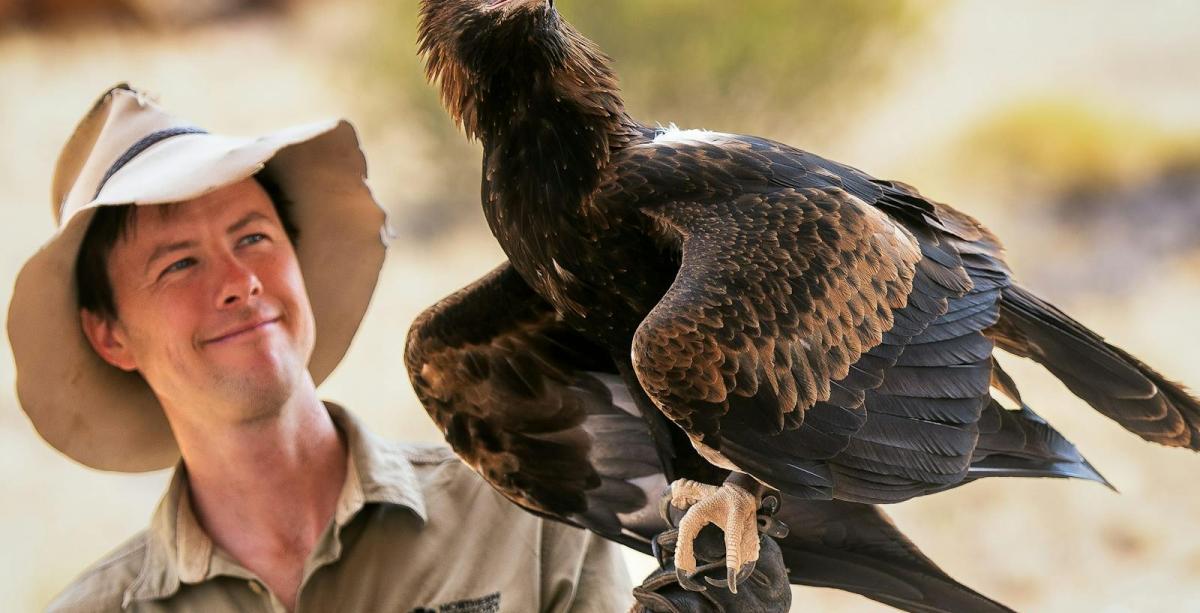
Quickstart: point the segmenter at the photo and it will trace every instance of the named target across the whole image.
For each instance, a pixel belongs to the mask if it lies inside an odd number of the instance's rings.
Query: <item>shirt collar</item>
[[[371,432],[351,413],[337,404],[326,401],[326,406],[334,422],[345,435],[350,452],[347,483],[335,514],[338,525],[345,525],[365,503],[382,503],[398,505],[408,508],[423,522],[427,519],[424,497],[410,458],[410,450],[408,446],[381,438]],[[359,493],[363,501],[352,505],[345,494],[352,489]]]
[[[146,552],[141,572],[126,591],[123,607],[133,601],[166,598],[176,593],[182,583],[199,583],[221,574],[251,578],[251,573],[218,550],[193,513],[187,485],[186,469],[181,461],[176,467],[174,475],[152,518],[148,532]],[[367,503],[391,504],[407,508],[424,523],[427,518],[424,498],[406,446],[380,438],[373,434],[351,413],[339,405],[326,401],[325,405],[334,423],[345,436],[348,449],[347,475],[338,500],[333,519],[338,531],[352,520]]]

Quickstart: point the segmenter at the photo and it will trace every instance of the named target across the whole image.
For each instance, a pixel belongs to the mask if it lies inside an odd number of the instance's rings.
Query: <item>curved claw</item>
[[[706,565],[697,569],[696,573],[690,574],[680,568],[676,568],[676,577],[680,586],[689,591],[698,592],[706,591],[706,587],[702,584],[695,581],[693,578],[701,573],[703,569],[711,565]]]
[[[754,572],[756,565],[756,561],[751,561],[741,567],[735,575],[729,580],[729,584],[731,592],[737,594],[736,586],[746,581]]]
[[[730,590],[733,594],[737,594],[737,586],[743,583],[751,577],[756,567],[756,562],[750,562],[740,568],[736,575],[732,575],[727,572],[724,580],[707,576],[704,577],[705,581],[711,585],[717,587],[724,587]],[[706,568],[714,565],[706,565]]]

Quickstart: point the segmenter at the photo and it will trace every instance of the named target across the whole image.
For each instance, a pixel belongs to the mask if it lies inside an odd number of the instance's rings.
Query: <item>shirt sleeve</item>
[[[541,565],[543,613],[626,613],[633,602],[631,581],[625,565],[620,546],[584,530],[542,519],[542,548]]]

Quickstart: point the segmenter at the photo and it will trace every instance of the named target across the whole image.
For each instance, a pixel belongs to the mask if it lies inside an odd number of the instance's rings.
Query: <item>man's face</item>
[[[295,253],[269,197],[252,178],[197,198],[167,207],[136,207],[129,231],[115,245],[106,263],[117,313],[116,321],[105,321],[84,311],[83,324],[94,347],[107,361],[120,368],[139,371],[157,395],[172,421],[183,419],[200,424],[214,417],[235,422],[253,421],[277,412],[307,374],[306,366],[314,345],[315,325]]]

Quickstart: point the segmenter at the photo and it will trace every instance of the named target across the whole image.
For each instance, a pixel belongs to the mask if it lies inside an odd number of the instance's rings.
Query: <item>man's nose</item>
[[[262,291],[261,281],[251,268],[231,254],[222,259],[222,280],[217,296],[217,308],[224,308],[241,305],[247,302],[253,297],[260,295]]]

